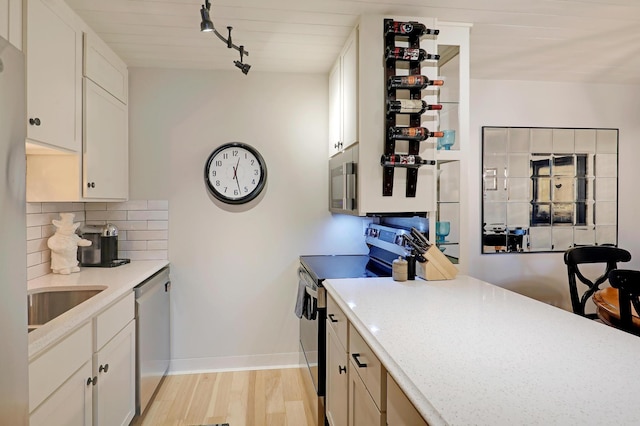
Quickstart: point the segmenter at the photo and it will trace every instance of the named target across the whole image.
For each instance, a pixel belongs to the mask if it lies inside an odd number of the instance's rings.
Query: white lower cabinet
[[[69,426],[82,425],[107,426],[128,425],[135,414],[135,346],[134,293],[130,292],[57,343],[29,363],[30,425],[62,425]]]
[[[49,426],[54,425],[77,426],[90,426],[92,423],[92,391],[93,387],[91,362],[88,361],[62,385],[43,403],[35,410],[30,414],[30,426]]]
[[[121,331],[98,352],[93,357],[93,371],[98,380],[94,390],[93,424],[109,426],[114,425],[128,425],[135,415],[135,321],[131,320],[127,326]]]

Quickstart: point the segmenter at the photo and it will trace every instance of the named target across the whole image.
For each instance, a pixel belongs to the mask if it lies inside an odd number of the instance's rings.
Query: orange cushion
[[[608,287],[596,292],[593,296],[593,300],[596,305],[598,317],[604,322],[610,325],[616,325],[620,323],[620,316],[618,300],[618,291],[616,288]],[[632,319],[634,326],[640,328],[640,317],[632,305]]]

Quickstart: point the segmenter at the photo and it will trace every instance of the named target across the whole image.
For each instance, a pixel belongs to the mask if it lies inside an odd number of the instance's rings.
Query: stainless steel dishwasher
[[[136,414],[140,415],[144,412],[162,379],[167,374],[170,361],[170,288],[169,267],[161,270],[135,288],[136,308],[136,355],[137,359],[136,368],[137,379],[136,384]]]

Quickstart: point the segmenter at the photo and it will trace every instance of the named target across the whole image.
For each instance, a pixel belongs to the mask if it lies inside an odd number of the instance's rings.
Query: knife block
[[[416,273],[418,276],[426,280],[432,281],[441,280],[450,280],[455,278],[458,272],[457,268],[450,261],[435,245],[431,245],[427,251],[423,255],[427,262],[417,262]]]

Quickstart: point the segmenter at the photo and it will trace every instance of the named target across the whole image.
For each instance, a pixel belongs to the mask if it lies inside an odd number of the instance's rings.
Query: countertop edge
[[[336,280],[324,280],[323,285],[339,306],[353,325],[380,360],[389,374],[394,378],[400,388],[430,426],[446,426],[448,424],[430,402],[417,388],[407,374],[403,371],[370,331],[342,298],[337,290],[331,285],[331,281],[338,281]]]
[[[80,272],[67,275],[50,274],[28,281],[27,285],[28,293],[33,293],[43,289],[63,288],[106,287],[103,291],[45,324],[28,334],[28,352],[29,362],[33,361],[47,350],[54,344],[60,341],[89,321],[97,314],[124,296],[136,286],[169,265],[169,260],[157,260],[155,261],[132,261],[131,263],[114,268],[82,268]]]

